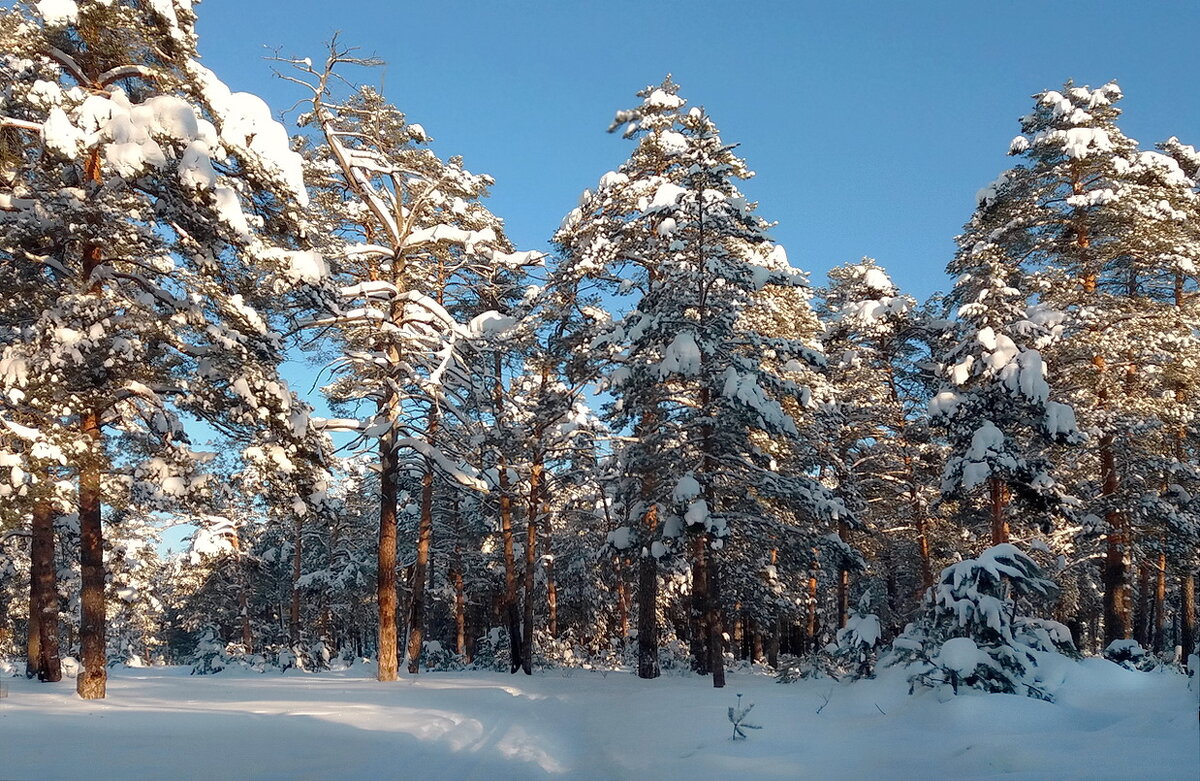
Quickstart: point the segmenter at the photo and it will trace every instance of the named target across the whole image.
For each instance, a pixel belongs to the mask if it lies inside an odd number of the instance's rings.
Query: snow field
[[[815,679],[782,686],[768,676],[733,672],[724,691],[688,674],[643,682],[629,674],[565,670],[540,672],[532,677],[480,672],[423,674],[391,684],[377,683],[370,664],[335,673],[229,674],[197,678],[181,667],[113,670],[108,700],[87,702],[75,698],[73,680],[52,684],[10,678],[10,696],[0,702],[0,777],[51,779],[475,779],[581,778],[588,779],[987,779],[1195,779],[1200,763],[1196,692],[1177,674],[1130,672],[1104,660],[1090,659],[1071,666],[1056,704],[1019,696],[929,692],[909,697],[903,671],[887,669],[879,679],[847,683]],[[740,691],[755,708],[749,720],[764,726],[734,743],[726,713]]]

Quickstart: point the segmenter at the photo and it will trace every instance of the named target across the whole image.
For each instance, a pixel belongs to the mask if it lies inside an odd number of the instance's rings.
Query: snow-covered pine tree
[[[685,534],[692,567],[692,642],[696,668],[712,672],[715,687],[724,683],[721,571],[714,558],[735,523],[777,525],[773,502],[809,518],[835,518],[847,510],[825,489],[804,474],[781,474],[753,440],[757,432],[784,439],[799,437],[795,422],[781,407],[780,397],[803,394],[803,388],[765,368],[762,359],[817,363],[823,359],[804,343],[740,329],[740,320],[765,285],[803,285],[802,275],[789,267],[774,267],[766,225],[733,184],[751,173],[722,141],[710,118],[699,108],[687,109],[671,79],[640,91],[641,106],[618,114],[613,127],[624,126],[626,137],[640,137],[637,149],[619,171],[605,175],[597,193],[585,193],[581,207],[568,216],[556,239],[590,274],[611,276],[623,263],[633,267],[625,290],[640,289],[636,307],[596,341],[613,347],[616,370],[609,370],[608,389],[616,397],[611,416],[614,427],[634,433],[622,461],[638,480],[644,514],[652,518],[636,537],[645,557],[666,555]],[[619,536],[632,542],[632,529]]]
[[[1114,82],[1094,90],[1069,83],[1062,89],[1037,94],[1034,111],[1022,119],[1022,134],[1014,139],[1009,152],[1024,161],[1003,175],[987,196],[996,210],[1009,216],[985,238],[1007,260],[1026,259],[1029,285],[1046,312],[1062,318],[1061,337],[1044,352],[1091,443],[1071,486],[1104,537],[1104,633],[1107,641],[1129,638],[1133,631],[1130,566],[1151,524],[1144,510],[1163,489],[1162,431],[1171,427],[1163,421],[1164,378],[1170,375],[1177,354],[1159,338],[1164,322],[1173,318],[1176,277],[1185,291],[1195,291],[1196,271],[1187,235],[1187,204],[1195,200],[1191,181],[1171,156],[1141,150],[1116,127],[1121,91]]]
[[[314,136],[306,151],[316,197],[318,232],[341,288],[342,303],[334,311],[311,321],[314,327],[335,327],[341,352],[334,362],[335,380],[325,389],[331,400],[352,409],[362,402],[373,405],[369,418],[350,427],[378,445],[381,487],[378,557],[379,679],[394,680],[397,672],[396,519],[399,475],[410,456],[422,475],[417,557],[412,573],[408,652],[410,672],[418,672],[424,625],[424,596],[433,520],[433,484],[438,472],[474,489],[487,488],[464,453],[451,450],[455,442],[440,436],[443,417],[468,418],[457,402],[454,389],[470,383],[458,350],[468,331],[452,311],[472,279],[493,274],[497,268],[515,270],[537,261],[537,253],[513,253],[500,221],[480,202],[493,180],[466,172],[459,157],[443,162],[426,145],[426,133],[370,87],[360,87],[342,99],[333,93],[339,67],[379,64],[374,60],[358,58],[333,40],[325,64],[315,68],[308,59],[285,60],[291,69],[283,77],[304,87],[311,108],[300,121]]]
[[[305,196],[298,157],[288,150],[286,134],[257,97],[232,92],[196,60],[195,16],[189,2],[53,4],[0,12],[5,93],[0,113],[6,138],[39,148],[39,155],[21,155],[6,177],[0,232],[5,254],[36,269],[38,311],[6,345],[0,373],[8,399],[17,391],[38,422],[72,432],[62,449],[76,482],[82,544],[81,697],[96,698],[105,694],[105,625],[102,505],[139,492],[169,502],[203,486],[193,475],[201,457],[189,448],[179,416],[184,411],[233,431],[250,424],[258,432],[299,441],[303,414],[276,372],[282,345],[268,322],[275,305],[300,283],[317,282],[322,274],[319,257],[262,239],[273,230],[296,225]],[[109,449],[112,429],[140,442],[141,462],[131,464]]]
[[[979,557],[958,562],[942,571],[935,586],[927,591],[921,613],[894,642],[886,664],[907,666],[911,671],[910,684],[932,686],[948,684],[956,691],[963,685],[989,692],[1020,694],[1052,701],[1052,663],[1046,656],[1073,651],[1069,630],[1057,622],[1029,617],[1021,610],[1030,602],[1045,602],[1058,592],[1053,582],[1044,578],[1035,562],[1009,542],[986,549]]]
[[[987,190],[980,193],[978,209],[957,241],[959,250],[947,269],[955,284],[946,299],[954,317],[941,350],[934,356],[943,384],[929,406],[934,423],[944,430],[950,449],[941,480],[942,498],[955,501],[959,521],[967,526],[977,513],[978,494],[985,494],[986,517],[992,546],[1009,541],[1013,500],[1024,524],[1048,526],[1051,513],[1061,505],[1063,488],[1055,478],[1048,447],[1055,443],[1076,443],[1082,440],[1071,406],[1052,400],[1048,372],[1041,350],[1052,345],[1062,328],[1062,314],[1035,302],[1028,269],[1011,249],[992,240],[1014,221],[1021,205]]]
[[[819,313],[825,326],[822,342],[830,363],[830,379],[835,389],[841,424],[836,434],[840,493],[854,503],[862,524],[872,532],[860,545],[875,565],[875,576],[883,579],[877,592],[889,595],[883,615],[902,624],[924,590],[933,585],[937,515],[930,510],[936,499],[931,464],[942,458],[932,440],[926,407],[930,392],[930,374],[925,368],[929,347],[930,319],[910,296],[902,294],[876,260],[865,258],[830,270],[828,285],[820,291]],[[851,593],[844,572],[839,581],[839,627],[848,615]]]

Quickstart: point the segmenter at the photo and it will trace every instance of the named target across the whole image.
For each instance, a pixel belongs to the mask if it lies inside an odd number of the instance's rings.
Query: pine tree
[[[1041,350],[1052,345],[1061,325],[1062,315],[1030,301],[1034,292],[1027,268],[991,238],[1012,222],[1021,204],[985,194],[977,211],[958,240],[959,251],[947,270],[956,280],[947,300],[956,318],[943,350],[935,356],[944,384],[930,405],[934,422],[944,428],[952,451],[942,475],[942,497],[957,500],[960,518],[970,518],[973,493],[986,490],[991,545],[1009,541],[1010,501],[1017,498],[1024,523],[1049,525],[1050,512],[1061,505],[1063,489],[1055,479],[1047,450],[1051,444],[1081,441],[1072,407],[1050,399],[1051,391]]]
[[[18,170],[9,175],[1,234],[6,255],[36,268],[38,310],[4,348],[4,395],[18,393],[46,432],[64,432],[65,467],[75,475],[82,544],[82,672],[76,682],[81,697],[96,698],[105,694],[105,626],[102,506],[142,492],[168,501],[204,487],[193,477],[203,457],[190,450],[179,418],[185,412],[234,431],[251,429],[289,440],[289,448],[303,438],[303,409],[276,375],[283,345],[268,323],[279,299],[321,275],[319,257],[262,238],[286,226],[296,226],[304,197],[298,158],[287,149],[285,134],[256,97],[230,91],[195,59],[194,14],[186,1],[148,5],[93,4],[45,18],[10,9],[0,19],[6,57],[3,126],[42,151],[21,156]],[[138,463],[123,463],[111,447],[113,428],[137,445]]]
[[[1038,670],[1047,655],[1072,651],[1069,630],[1059,623],[1030,617],[1018,612],[1018,602],[1047,601],[1058,592],[1053,582],[1044,578],[1034,561],[1008,542],[986,549],[978,558],[965,560],[944,569],[934,587],[927,592],[921,614],[896,639],[886,663],[911,667],[910,683],[928,685],[950,684],[956,694],[960,684],[990,692],[1019,694],[1052,701],[1053,692]]]
[[[1156,337],[1174,311],[1173,289],[1177,275],[1186,291],[1195,289],[1195,271],[1179,261],[1193,255],[1186,240],[1188,202],[1194,199],[1191,181],[1168,155],[1140,150],[1116,125],[1121,91],[1114,82],[1093,90],[1068,83],[1063,90],[1041,92],[1009,151],[1025,161],[1004,174],[985,196],[998,219],[985,239],[1011,268],[1019,261],[1028,269],[1025,279],[1048,317],[1061,319],[1059,338],[1045,350],[1048,365],[1054,366],[1058,382],[1091,440],[1072,489],[1106,542],[1103,572],[1105,638],[1110,641],[1133,635],[1130,562],[1146,539],[1145,529],[1153,526],[1146,509],[1159,504],[1151,499],[1162,492],[1163,456],[1162,379],[1170,374],[1175,354]]]
[[[639,108],[618,113],[614,127],[625,125],[625,136],[641,138],[632,158],[618,171],[605,176],[597,193],[585,193],[580,209],[568,216],[556,238],[570,262],[596,276],[612,275],[624,262],[633,267],[624,289],[639,288],[636,307],[592,343],[607,346],[616,365],[606,384],[613,396],[612,426],[635,433],[621,460],[637,482],[643,523],[637,535],[643,558],[686,553],[692,562],[692,653],[697,670],[713,673],[715,687],[724,683],[721,569],[715,558],[734,524],[778,526],[773,502],[810,518],[835,518],[846,510],[829,492],[807,477],[780,474],[753,441],[756,433],[787,439],[799,436],[796,425],[777,399],[803,393],[795,383],[762,367],[764,351],[784,365],[789,361],[819,363],[822,357],[800,342],[741,329],[739,320],[766,285],[795,286],[804,282],[796,271],[771,265],[773,246],[765,234],[767,226],[733,184],[751,175],[700,108],[688,110],[669,77],[660,86],[643,89]],[[619,538],[634,537],[628,528]]]
[[[411,456],[422,474],[417,552],[412,574],[408,647],[409,671],[418,672],[425,618],[425,590],[433,527],[434,485],[439,473],[478,491],[487,488],[465,452],[454,452],[455,442],[441,435],[447,418],[468,418],[456,395],[470,381],[461,352],[469,336],[460,306],[486,286],[474,284],[501,269],[513,271],[537,260],[536,253],[515,253],[503,233],[503,224],[481,202],[493,180],[465,170],[459,157],[442,162],[426,145],[426,133],[370,87],[361,87],[342,100],[332,94],[338,67],[380,64],[340,47],[335,38],[325,64],[318,70],[307,59],[286,60],[292,69],[284,77],[304,87],[312,109],[301,120],[315,136],[306,151],[317,197],[319,231],[341,287],[341,303],[311,322],[312,327],[336,327],[341,355],[334,360],[336,378],[325,389],[331,400],[350,409],[363,401],[375,405],[372,416],[351,426],[378,446],[381,487],[378,553],[379,679],[394,680],[397,672],[396,518],[400,478]],[[512,500],[506,486],[501,486],[502,507]]]
[[[830,378],[836,391],[840,425],[836,433],[839,491],[850,500],[870,534],[860,543],[884,580],[877,591],[889,594],[885,616],[906,616],[917,597],[934,582],[935,543],[941,536],[935,526],[932,464],[942,457],[932,438],[926,407],[931,391],[926,364],[933,321],[910,296],[902,294],[881,266],[869,257],[858,262],[845,264],[829,271],[829,285],[822,290],[819,310],[824,326],[822,341],[830,362]],[[839,627],[848,615],[851,595],[846,572],[839,579]],[[842,535],[850,536],[843,523]]]

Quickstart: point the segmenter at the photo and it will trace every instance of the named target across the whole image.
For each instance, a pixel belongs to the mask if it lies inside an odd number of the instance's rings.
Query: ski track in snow
[[[1196,694],[1178,674],[1131,673],[1100,659],[1074,664],[1057,702],[969,692],[942,702],[934,691],[909,697],[903,672],[887,669],[878,679],[847,683],[818,680],[779,686],[768,676],[731,672],[727,688],[713,691],[705,678],[667,674],[655,681],[640,681],[630,674],[551,669],[530,677],[488,673],[428,673],[389,684],[377,683],[368,664],[339,673],[188,676],[188,668],[113,669],[108,700],[85,702],[76,698],[72,679],[54,685],[8,678],[9,698],[0,699],[0,776],[9,779],[402,779],[524,779],[552,777],[598,779],[929,779],[1195,779],[1200,760]],[[748,720],[763,726],[745,741],[731,742],[726,712],[740,691],[755,707]]]

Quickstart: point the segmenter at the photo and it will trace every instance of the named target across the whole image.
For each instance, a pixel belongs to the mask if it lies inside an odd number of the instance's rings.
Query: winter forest
[[[515,685],[550,670],[560,689],[647,691],[671,677],[681,692],[763,677],[750,699],[896,681],[904,701],[1009,694],[1049,704],[1079,670],[1124,669],[1193,702],[1180,718],[1194,730],[1200,515],[1200,173],[1197,128],[1164,127],[1156,144],[1123,134],[1119,85],[1039,84],[1008,148],[994,150],[999,179],[983,182],[945,266],[948,290],[921,301],[898,288],[883,265],[867,256],[818,277],[796,267],[772,237],[772,204],[750,202],[740,188],[754,173],[698,96],[661,73],[616,110],[608,131],[625,139],[627,159],[562,206],[549,252],[514,246],[487,199],[494,179],[432,149],[427,131],[375,85],[381,61],[337,37],[312,59],[279,54],[269,63],[298,103],[290,112],[228,86],[199,59],[195,9],[188,0],[40,0],[0,9],[0,672],[33,694],[58,681],[85,700],[122,699],[111,680],[157,668],[176,669],[176,685],[247,687],[356,670],[383,683],[448,674]],[[760,741],[740,697],[721,730]],[[188,528],[184,551],[165,551],[164,529]]]

